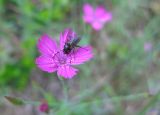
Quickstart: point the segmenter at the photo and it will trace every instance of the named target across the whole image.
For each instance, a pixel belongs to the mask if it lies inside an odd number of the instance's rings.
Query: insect
[[[77,37],[79,36],[72,38],[64,44],[63,52],[64,54],[68,54],[74,49],[76,48],[74,47],[81,47],[77,45],[80,41],[81,39],[81,37]]]

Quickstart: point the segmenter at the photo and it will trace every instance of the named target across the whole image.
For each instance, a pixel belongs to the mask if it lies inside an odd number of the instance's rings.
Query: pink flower
[[[84,22],[85,22],[91,25],[93,29],[97,30],[97,31],[102,29],[105,24],[106,23],[112,20],[112,14],[110,12],[106,11],[104,7],[103,6],[99,6],[94,10],[92,6],[91,5],[87,3],[88,4],[84,4],[83,9],[83,18]]]
[[[49,111],[49,107],[47,102],[42,102],[39,107],[39,110],[42,112],[48,113]]]
[[[151,51],[152,47],[152,43],[148,42],[144,43],[144,51],[146,52]]]
[[[37,47],[38,45],[39,52],[42,54],[36,59],[36,63],[38,67],[42,70],[50,73],[53,72],[57,71],[58,76],[61,76],[67,79],[70,78],[74,77],[77,74],[78,70],[78,69],[72,67],[72,65],[77,65],[82,64],[87,61],[91,59],[93,56],[92,52],[92,48],[89,46],[85,46],[78,48],[72,50],[69,54],[65,54],[63,51],[64,46],[67,41],[71,38],[73,38],[78,35],[70,29],[65,29],[64,32],[61,33],[60,38],[60,47],[58,47],[56,41],[52,40],[48,35],[44,35],[40,37]]]

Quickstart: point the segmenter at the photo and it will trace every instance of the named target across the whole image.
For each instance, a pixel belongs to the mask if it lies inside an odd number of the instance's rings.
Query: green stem
[[[65,82],[63,78],[62,77],[58,77],[59,80],[61,84],[63,91],[65,101],[67,102],[68,98],[68,89],[66,84],[65,86]]]
[[[159,102],[160,98],[160,92],[155,95],[156,96],[151,97],[151,98],[148,104],[140,111],[138,115],[145,115],[148,109],[154,105],[158,102]]]
[[[104,102],[118,102],[122,101],[126,100],[124,101],[128,100],[132,100],[144,98],[148,98],[149,96],[149,95],[146,91],[145,93],[135,94],[136,95],[132,94],[134,95],[121,96],[117,96],[109,98],[102,100],[98,100],[87,102],[85,102],[86,104],[89,103],[87,104],[91,103]]]
[[[40,102],[32,101],[27,100],[23,100],[24,103],[27,104],[28,104],[36,106],[40,105]]]

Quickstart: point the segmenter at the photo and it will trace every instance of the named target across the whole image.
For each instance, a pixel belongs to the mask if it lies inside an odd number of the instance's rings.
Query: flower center
[[[56,64],[58,65],[62,65],[66,64],[67,60],[67,55],[66,55],[61,51],[56,54],[55,55],[53,59]]]
[[[58,60],[60,64],[65,64],[66,62],[66,57],[62,57],[64,56],[60,57],[59,58]]]

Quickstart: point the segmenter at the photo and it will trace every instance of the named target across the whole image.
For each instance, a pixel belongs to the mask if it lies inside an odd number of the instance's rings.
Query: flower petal
[[[78,71],[78,69],[76,69],[70,66],[64,65],[60,65],[62,66],[59,66],[58,70],[58,74],[57,72],[58,76],[61,76],[67,79],[73,78],[77,73]]]
[[[91,5],[87,3],[83,5],[83,11],[84,13],[90,15],[91,13],[92,15],[94,11]]]
[[[86,46],[84,47],[79,48],[74,52],[73,50],[72,54],[68,55],[68,58],[67,63],[73,65],[78,65],[83,63],[89,60],[93,57],[92,48],[90,46]]]
[[[55,64],[53,59],[48,56],[47,56],[41,55],[43,56],[39,56],[38,59],[37,57],[35,62],[39,68],[44,71],[51,73],[51,72],[55,72],[57,69],[57,68],[56,64]]]
[[[71,30],[73,29],[68,28],[64,30],[60,35],[60,49],[63,50],[64,46],[67,41],[69,41],[77,36],[75,32],[73,31]]]
[[[105,24],[97,21],[95,21],[91,24],[93,28],[94,29],[98,31],[102,29],[104,25]]]
[[[107,22],[112,20],[112,14],[110,12],[106,11],[104,7],[102,6],[100,6],[96,8],[95,15],[98,21],[103,22],[101,23]]]
[[[91,5],[89,4],[85,4],[83,7],[83,20],[87,23],[91,23],[94,19],[94,11]]]
[[[57,51],[58,49],[57,45],[55,40],[52,40],[47,34],[43,34],[45,35],[42,35],[38,42],[37,46],[39,50],[39,52],[43,55],[47,55],[52,57]]]

